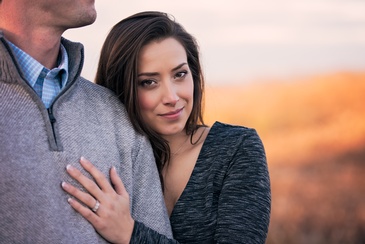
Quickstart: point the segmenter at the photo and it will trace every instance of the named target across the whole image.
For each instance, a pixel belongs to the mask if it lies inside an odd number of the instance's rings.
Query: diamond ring
[[[100,205],[100,203],[97,199],[95,205],[92,209],[92,211],[95,212],[99,209]]]

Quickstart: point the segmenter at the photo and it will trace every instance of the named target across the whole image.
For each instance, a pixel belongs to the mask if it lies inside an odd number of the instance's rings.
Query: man
[[[60,37],[68,28],[75,28],[91,24],[95,21],[96,13],[93,0],[0,0],[0,161],[0,243],[101,243],[106,242],[83,217],[71,208],[67,201],[69,197],[60,186],[63,181],[77,185],[66,172],[65,168],[69,163],[85,173],[78,161],[83,156],[90,160],[103,174],[108,174],[110,168],[114,165],[121,176],[126,188],[129,193],[133,218],[162,233],[171,236],[171,232],[162,196],[160,183],[151,148],[147,140],[133,130],[124,109],[117,98],[107,90],[80,77],[84,57],[82,45]],[[94,211],[102,207],[102,203],[95,205]]]

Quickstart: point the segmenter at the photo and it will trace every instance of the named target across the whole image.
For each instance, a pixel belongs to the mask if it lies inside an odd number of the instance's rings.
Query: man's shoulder
[[[92,82],[89,80],[83,77],[79,77],[78,86],[78,87],[82,89],[83,92],[94,94],[96,96],[103,96],[105,99],[105,96],[111,97],[113,99],[117,99],[116,95],[110,90],[107,88]]]
[[[105,112],[113,110],[114,112],[126,114],[125,108],[124,106],[114,92],[113,92],[107,88],[100,85],[94,83],[82,77],[79,77],[78,80],[72,90],[73,97],[79,101],[81,100],[85,101],[84,105],[88,104],[93,107],[103,110]]]

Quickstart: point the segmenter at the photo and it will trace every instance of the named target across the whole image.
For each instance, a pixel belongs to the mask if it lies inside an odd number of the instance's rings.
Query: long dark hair
[[[95,81],[96,83],[113,90],[125,106],[131,121],[135,129],[149,138],[152,146],[161,181],[163,186],[162,169],[168,162],[171,154],[168,143],[157,133],[150,128],[147,124],[143,122],[139,107],[138,100],[137,86],[138,82],[138,60],[141,49],[152,41],[165,39],[171,37],[179,41],[186,51],[188,64],[191,70],[194,84],[193,107],[185,128],[187,135],[192,136],[200,126],[205,126],[202,114],[203,102],[204,80],[201,66],[199,58],[199,52],[197,43],[194,37],[187,32],[182,26],[166,13],[150,11],[135,14],[122,20],[112,28],[107,37],[102,48]]]

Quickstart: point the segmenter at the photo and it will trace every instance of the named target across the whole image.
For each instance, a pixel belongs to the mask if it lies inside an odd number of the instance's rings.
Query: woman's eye
[[[148,80],[143,80],[139,82],[140,86],[145,87],[151,86],[156,83],[154,80],[152,80],[146,79]]]
[[[180,79],[186,76],[187,75],[187,71],[183,71],[179,72],[175,74],[175,78]]]

